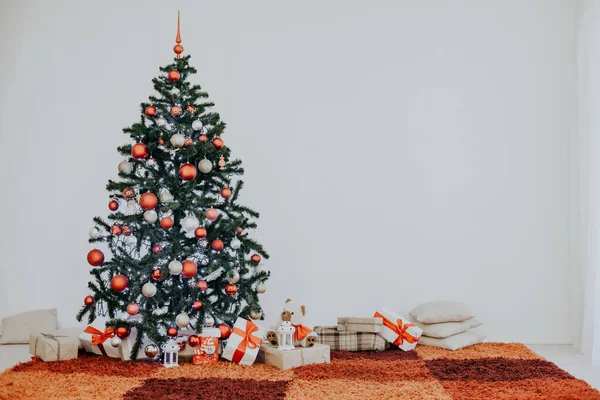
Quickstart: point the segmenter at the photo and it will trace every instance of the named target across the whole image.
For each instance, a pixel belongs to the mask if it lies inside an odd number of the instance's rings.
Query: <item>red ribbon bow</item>
[[[301,325],[295,325],[291,325],[295,328],[294,335],[294,341],[300,341],[304,339],[312,330],[309,328],[305,326]]]
[[[233,327],[232,333],[242,337],[241,341],[238,345],[232,357],[231,361],[235,363],[239,363],[245,354],[247,348],[254,349],[260,346],[262,342],[262,338],[252,335],[259,330],[258,326],[251,321],[246,319],[246,324],[245,331],[237,327]]]
[[[92,340],[91,340],[93,345],[99,345],[104,343],[108,339],[114,337],[114,328],[110,327],[106,328],[104,332],[97,329],[92,326],[89,326],[83,331],[92,335]]]
[[[406,331],[410,327],[415,326],[415,324],[408,323],[404,324],[402,319],[398,319],[396,325],[395,323],[378,312],[375,312],[374,317],[382,318],[384,326],[390,329],[398,335],[397,339],[392,343],[396,346],[403,344],[404,340],[412,344],[418,342],[418,338],[415,337]]]

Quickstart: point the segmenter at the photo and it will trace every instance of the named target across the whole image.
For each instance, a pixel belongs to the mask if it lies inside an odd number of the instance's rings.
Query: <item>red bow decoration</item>
[[[262,338],[253,335],[254,332],[258,331],[258,326],[251,321],[246,319],[246,326],[245,331],[239,328],[235,327],[233,328],[232,333],[242,337],[241,341],[238,345],[232,357],[231,361],[235,363],[239,363],[245,354],[247,348],[254,349],[260,346],[262,342]]]
[[[406,331],[410,327],[415,326],[415,324],[408,323],[404,324],[402,319],[398,319],[396,325],[395,323],[378,312],[375,312],[374,317],[382,318],[384,326],[390,329],[395,332],[398,336],[396,340],[392,343],[396,346],[402,345],[405,339],[409,343],[416,343],[419,339],[413,336]]]
[[[92,345],[98,345],[103,344],[106,340],[114,336],[114,328],[110,327],[106,328],[104,332],[97,329],[92,326],[89,326],[83,331],[92,335]]]
[[[300,341],[304,339],[312,330],[309,328],[305,326],[301,325],[295,325],[291,325],[295,328],[294,335],[294,341]]]

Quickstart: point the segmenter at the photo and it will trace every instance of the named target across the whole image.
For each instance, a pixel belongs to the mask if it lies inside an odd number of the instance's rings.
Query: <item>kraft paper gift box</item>
[[[252,365],[257,357],[265,332],[265,329],[255,324],[251,321],[238,317],[235,323],[231,334],[223,351],[222,358],[226,359],[235,363],[242,365]]]
[[[331,350],[355,351],[380,351],[385,350],[386,345],[386,341],[383,337],[376,333],[360,332],[340,331],[338,327],[332,326],[328,327],[324,326],[315,326],[314,331],[319,335],[318,339],[319,343],[329,345]]]
[[[269,364],[283,370],[313,364],[330,363],[330,346],[318,343],[311,347],[305,348],[301,347],[297,347],[293,350],[288,350],[282,351],[264,341],[259,350],[256,360],[256,362]]]
[[[88,326],[79,337],[84,349],[88,352],[113,358],[122,358],[120,346],[116,348],[110,344],[110,340],[114,335],[114,330],[112,327],[106,328],[102,331],[92,326]]]
[[[383,322],[381,318],[367,317],[337,317],[337,330],[341,332],[350,331],[355,332],[378,333],[382,331],[383,326]]]
[[[374,317],[382,318],[383,322],[383,328],[380,334],[383,337],[391,344],[405,351],[409,351],[415,348],[422,333],[421,329],[407,319],[401,316],[388,309],[384,308],[374,313]]]
[[[214,337],[219,338],[221,333],[218,328],[210,328],[204,327],[201,334],[198,334],[195,330],[189,329],[181,329],[178,334],[177,343],[185,342],[185,346],[183,350],[179,351],[179,361],[192,361],[195,354],[195,350],[200,346],[195,347],[191,347],[188,342],[189,336],[193,335],[197,335],[201,342],[203,337]],[[219,339],[218,344],[218,353],[222,352],[221,351],[221,342]]]
[[[78,335],[62,335],[57,332],[52,333],[43,333],[32,335],[30,335],[29,347],[29,351],[31,355],[39,357],[44,362],[60,361],[77,358],[80,341]]]

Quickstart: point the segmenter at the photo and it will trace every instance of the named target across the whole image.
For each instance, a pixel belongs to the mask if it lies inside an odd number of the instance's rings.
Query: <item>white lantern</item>
[[[290,321],[283,321],[281,325],[277,329],[278,341],[279,343],[278,350],[291,350],[295,349],[293,342],[293,338],[295,330],[295,327],[292,326]]]
[[[182,271],[182,263],[176,260],[174,260],[169,263],[168,267],[170,274],[175,275],[177,275],[181,273]]]
[[[203,124],[200,120],[196,120],[192,122],[192,129],[196,131],[202,130]]]
[[[179,345],[173,339],[169,339],[166,343],[162,345],[163,353],[163,365],[166,367],[178,367],[178,359]]]
[[[185,313],[181,313],[176,316],[176,323],[179,327],[184,328],[188,326],[190,322],[190,320],[189,316]]]
[[[233,239],[232,239],[230,243],[230,247],[234,250],[236,250],[240,248],[241,246],[241,241],[239,239],[235,238]]]
[[[148,210],[144,212],[143,217],[145,221],[149,223],[153,223],[157,221],[158,216],[155,210]]]
[[[132,172],[133,168],[132,164],[127,161],[128,160],[124,160],[120,162],[118,166],[118,170],[121,174],[122,173],[128,174]]]
[[[142,293],[144,296],[149,298],[154,296],[155,295],[157,291],[157,287],[151,282],[147,282],[149,283],[145,283],[142,287]]]
[[[198,163],[198,167],[199,171],[203,173],[207,173],[211,171],[213,166],[211,161],[205,158]]]
[[[185,142],[185,137],[182,135],[178,133],[175,134],[170,137],[170,142],[173,147],[180,147],[184,146]]]

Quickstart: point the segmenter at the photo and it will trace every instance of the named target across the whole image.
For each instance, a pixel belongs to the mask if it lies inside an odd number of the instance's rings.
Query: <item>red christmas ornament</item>
[[[98,249],[94,249],[88,252],[87,259],[88,263],[93,266],[100,266],[104,261],[104,255],[102,251]]]
[[[93,297],[88,295],[84,299],[84,303],[86,306],[90,306],[94,304],[94,299]]]
[[[163,250],[162,246],[160,244],[156,244],[158,245],[153,246],[152,250],[154,254],[158,254],[162,252]]]
[[[111,200],[108,206],[111,211],[116,211],[118,209],[119,205],[119,203],[115,200]]]
[[[118,327],[116,331],[116,335],[120,338],[125,338],[129,336],[131,332],[130,328],[128,327]]]
[[[220,337],[223,341],[224,340],[228,339],[232,331],[231,327],[228,325],[224,323],[221,323],[217,325],[217,327],[221,333]]]
[[[243,228],[240,226],[238,226],[237,229],[237,233],[240,234],[243,232]]]
[[[195,237],[199,239],[205,238],[207,236],[207,232],[205,228],[203,227],[197,227],[195,231]]]
[[[142,159],[147,157],[148,155],[148,150],[145,144],[139,143],[136,144],[132,146],[131,153],[132,157],[136,158],[137,159]]]
[[[195,178],[197,173],[196,167],[193,164],[187,163],[180,166],[179,171],[179,175],[181,179],[186,180],[190,180]]]
[[[225,286],[225,291],[228,295],[232,296],[236,294],[237,292],[237,288],[235,284],[231,283],[230,283]]]
[[[114,236],[118,236],[122,234],[122,229],[121,227],[117,225],[113,225],[111,228],[111,234]]]
[[[162,137],[159,137],[158,142],[159,145],[162,146],[164,145],[164,141]]]
[[[126,236],[127,236],[131,235],[132,231],[132,229],[131,227],[127,225],[123,225],[122,230],[122,234]]]
[[[187,105],[185,108],[185,110],[191,113],[195,113],[196,112],[196,108],[195,107],[191,105]]]
[[[173,337],[177,336],[177,328],[173,327],[169,327],[167,331],[168,336]]]
[[[256,254],[253,254],[251,257],[251,259],[253,262],[257,264],[260,263],[261,259],[260,255]]]
[[[126,199],[130,199],[134,197],[135,196],[135,192],[134,191],[131,187],[128,187],[124,189],[122,193],[123,195]]]
[[[200,301],[198,300],[193,302],[193,308],[194,310],[198,310],[202,307],[203,303]]]
[[[126,308],[127,313],[131,315],[132,316],[138,314],[140,310],[140,308],[138,304],[131,302],[133,303],[129,303]]]
[[[157,196],[150,192],[148,192],[143,194],[140,198],[139,203],[141,207],[145,210],[151,210],[155,208],[158,204],[158,200]]]
[[[114,276],[111,280],[111,287],[114,291],[119,293],[124,291],[128,286],[129,282],[127,277],[123,274],[119,274]]]
[[[193,143],[192,138],[188,136],[187,135],[184,139],[184,147],[188,147],[192,145]]]
[[[168,74],[168,79],[173,82],[177,81],[180,79],[180,75],[179,71],[175,70],[171,70]]]
[[[178,44],[176,45],[175,45],[173,49],[175,53],[179,56],[184,50],[184,47],[182,45]]]
[[[179,341],[181,342],[177,342],[179,346],[179,351],[184,351],[186,347],[186,342],[184,341]]]
[[[147,106],[145,110],[145,114],[150,117],[154,116],[157,114],[157,110],[156,107],[152,106]]]
[[[185,260],[182,264],[183,268],[181,274],[186,278],[192,278],[197,272],[197,266],[193,261],[189,260]]]
[[[198,136],[198,140],[204,142],[208,141],[208,137],[204,134],[202,134]]]
[[[188,339],[188,344],[192,347],[197,347],[200,343],[200,338],[196,335],[190,335]]]
[[[196,284],[196,287],[202,291],[203,292],[204,292],[208,289],[208,285],[207,281],[203,280],[199,280]]]
[[[214,139],[213,138],[212,144],[213,142],[213,146],[217,149],[221,149],[222,148],[224,144],[223,140],[218,137]]]
[[[218,211],[214,208],[210,207],[212,208],[207,209],[206,214],[207,219],[208,219],[212,221],[216,220],[218,216]]]
[[[160,269],[159,270],[158,268],[153,270],[151,275],[154,280],[159,280],[163,278],[163,275]]]
[[[232,193],[230,189],[228,187],[224,187],[221,191],[220,193],[222,197],[226,199],[230,197]]]
[[[160,220],[160,226],[164,229],[169,229],[173,226],[174,222],[172,218],[170,217],[165,217]]]
[[[220,239],[216,239],[212,241],[211,246],[213,250],[218,251],[222,251],[224,247],[224,243]]]
[[[172,106],[170,110],[170,114],[174,117],[179,116],[182,114],[182,108],[179,106],[175,105],[173,106]]]

